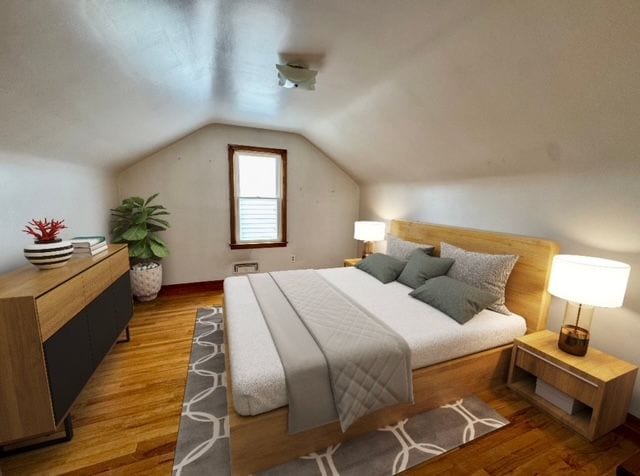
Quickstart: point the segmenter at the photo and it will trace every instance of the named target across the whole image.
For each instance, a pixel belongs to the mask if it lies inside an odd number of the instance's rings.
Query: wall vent
[[[254,273],[259,271],[259,266],[257,262],[246,262],[242,263],[238,263],[234,264],[234,274],[241,274]]]

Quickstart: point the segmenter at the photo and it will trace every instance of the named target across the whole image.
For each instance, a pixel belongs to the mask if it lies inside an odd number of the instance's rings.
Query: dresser
[[[109,245],[107,251],[95,256],[73,257],[65,267],[48,270],[39,270],[30,265],[0,276],[0,423],[0,446],[26,439],[55,432],[65,421],[71,407],[97,367],[127,326],[133,313],[133,307],[129,276],[129,259],[126,245]]]

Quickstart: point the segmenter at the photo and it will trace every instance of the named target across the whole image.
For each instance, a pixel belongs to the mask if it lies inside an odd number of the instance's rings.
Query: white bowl
[[[40,269],[49,269],[61,267],[67,264],[73,253],[73,246],[71,242],[67,240],[61,240],[56,242],[46,243],[36,243],[24,247],[24,255],[27,260]]]

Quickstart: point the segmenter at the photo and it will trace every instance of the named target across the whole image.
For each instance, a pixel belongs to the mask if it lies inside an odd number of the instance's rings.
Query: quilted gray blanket
[[[250,276],[250,280],[284,367],[289,401],[289,431],[293,432],[333,421],[337,413],[343,432],[358,418],[389,405],[413,402],[410,351],[406,341],[383,323],[353,302],[313,270],[297,270]]]

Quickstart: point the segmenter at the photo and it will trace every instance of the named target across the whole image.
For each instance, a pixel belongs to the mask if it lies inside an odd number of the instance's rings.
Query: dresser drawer
[[[116,253],[111,257],[109,259],[111,270],[112,277],[114,281],[121,277],[125,273],[129,271],[130,267],[128,252],[127,248],[126,248]]]
[[[41,333],[42,342],[46,340],[84,308],[87,303],[82,276],[75,276],[75,277],[51,290],[40,297],[36,301],[37,310]]]
[[[110,262],[113,258],[107,258],[90,267],[82,276],[84,283],[86,302],[85,304],[89,304],[92,301],[114,282],[116,278],[112,274]]]
[[[592,407],[596,404],[599,387],[597,382],[568,371],[556,364],[521,347],[516,347],[516,354],[515,365],[523,369],[555,387],[563,392]]]

